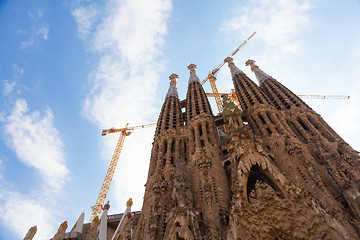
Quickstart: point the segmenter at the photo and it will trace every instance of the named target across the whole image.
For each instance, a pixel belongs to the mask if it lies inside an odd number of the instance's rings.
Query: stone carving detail
[[[289,153],[290,155],[294,156],[301,153],[302,152],[302,148],[301,148],[299,143],[294,140],[293,138],[288,135],[285,135],[284,139],[285,147],[285,151]]]
[[[161,193],[165,193],[168,187],[168,182],[163,178],[165,177],[161,177],[161,178],[153,183],[152,188],[154,192],[154,193],[158,194]]]
[[[192,207],[193,201],[192,193],[189,187],[186,184],[184,176],[178,175],[176,176],[175,177],[174,186],[173,190],[172,197],[178,207],[186,207],[184,206]]]
[[[212,199],[213,199],[212,195],[212,191],[211,186],[209,183],[210,182],[205,182],[204,185],[204,197],[209,207],[211,208]]]

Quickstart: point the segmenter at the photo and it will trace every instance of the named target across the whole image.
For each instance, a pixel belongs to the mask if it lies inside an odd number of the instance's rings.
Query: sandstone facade
[[[226,59],[232,74],[235,89],[241,108],[241,112],[229,99],[224,98],[224,111],[222,116],[214,116],[205,93],[195,72],[196,65],[189,65],[190,75],[186,100],[180,101],[176,87],[177,74],[170,75],[171,83],[159,116],[151,156],[142,212],[140,216],[127,221],[118,239],[149,239],[355,239],[359,239],[360,217],[359,154],[346,143],[322,118],[291,91],[256,66],[254,61],[247,61],[259,81],[259,85],[254,82],[235,66],[231,59]]]

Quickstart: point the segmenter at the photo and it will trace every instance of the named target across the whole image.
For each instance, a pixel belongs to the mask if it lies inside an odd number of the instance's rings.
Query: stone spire
[[[168,91],[166,95],[166,98],[170,96],[174,96],[178,98],[179,97],[178,95],[177,88],[177,84],[176,80],[178,79],[178,75],[174,73],[173,74],[169,76],[170,82],[170,86]]]
[[[196,76],[196,71],[197,65],[193,64],[190,64],[188,67],[189,71],[190,69],[189,85],[192,82],[199,82],[200,84],[200,81],[197,75]]]
[[[251,66],[251,69],[255,74],[259,84],[260,86],[264,80],[269,78],[273,78],[272,77],[261,70],[260,70],[258,66],[256,65],[254,60],[249,60],[246,62],[246,66]]]
[[[236,94],[239,100],[239,102],[243,111],[246,111],[249,107],[254,105],[258,103],[261,104],[266,103],[270,103],[266,96],[261,90],[257,84],[247,77],[245,73],[235,66],[231,57],[227,57],[223,62],[227,62],[231,72]]]
[[[206,95],[204,89],[203,89],[199,79],[196,74],[196,70],[195,70],[197,66],[194,64],[190,64],[188,67],[189,71],[190,69],[190,74],[187,95],[186,118],[186,122],[190,121],[192,118],[203,113],[211,114],[212,116],[211,108]]]
[[[176,85],[177,85],[176,79],[178,78],[178,74],[172,74],[169,76],[170,82],[170,86],[165,98],[158,121],[156,133],[157,134],[171,128],[176,129],[178,129],[181,125],[182,127],[182,121],[181,110],[179,102],[179,98]]]
[[[228,65],[228,66],[230,69],[232,77],[233,77],[238,73],[245,73],[239,69],[233,62],[233,58],[229,57],[228,57],[223,61],[229,64]]]

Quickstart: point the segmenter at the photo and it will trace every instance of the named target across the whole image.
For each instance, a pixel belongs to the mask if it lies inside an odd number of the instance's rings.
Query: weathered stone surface
[[[65,233],[66,230],[68,226],[67,223],[67,221],[64,221],[59,227],[56,234],[55,234],[53,238],[50,239],[52,240],[63,240]]]
[[[28,230],[28,231],[25,237],[24,236],[24,240],[32,240],[35,235],[37,231],[37,227],[36,225],[32,227]]]
[[[177,97],[167,96],[160,114],[152,151],[148,178],[141,216],[133,226],[133,239],[309,239],[360,239],[360,164],[359,155],[334,132],[320,116],[289,90],[270,76],[264,73],[259,87],[241,71],[234,72],[233,79],[236,94],[242,110],[238,109],[230,100],[225,97],[223,118],[212,115],[210,106],[200,83],[196,79],[195,65],[190,66],[191,73],[186,100],[181,105]],[[256,66],[255,71],[262,71]]]

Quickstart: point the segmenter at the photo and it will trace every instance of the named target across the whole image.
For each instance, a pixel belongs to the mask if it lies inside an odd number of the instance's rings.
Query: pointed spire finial
[[[259,83],[260,86],[261,84],[264,80],[268,78],[272,78],[272,77],[261,70],[260,70],[258,66],[256,65],[254,60],[250,60],[250,58],[247,62],[246,60],[246,66],[250,66],[252,71],[254,72]]]
[[[226,58],[225,58],[224,62],[228,63],[228,66],[230,69],[232,77],[233,77],[238,73],[243,73],[243,71],[242,71],[237,67],[235,65],[233,61],[233,58],[229,57],[228,57]]]
[[[197,65],[193,64],[191,64],[188,66],[188,70],[192,71],[196,71]]]
[[[173,96],[178,97],[177,86],[176,88],[177,84],[176,80],[178,79],[178,75],[174,73],[169,76],[170,82],[170,86],[168,91],[166,97],[171,96]]]
[[[189,83],[194,82],[200,82],[199,78],[197,77],[196,72],[197,65],[193,64],[191,64],[188,66],[188,70],[190,70],[190,74]]]
[[[169,78],[171,81],[175,81],[176,83],[176,80],[180,77],[176,74],[174,73],[170,75]]]

